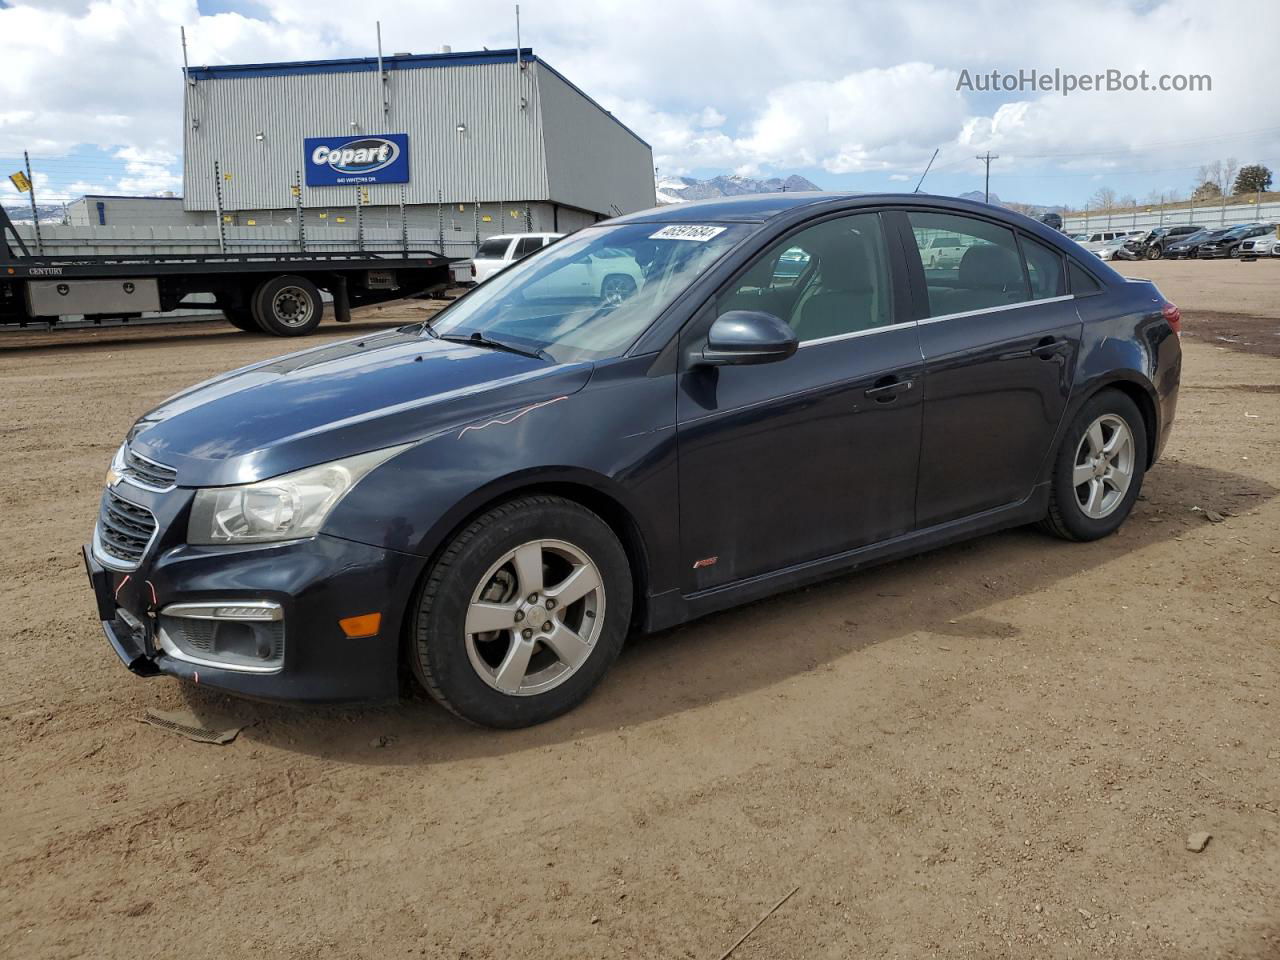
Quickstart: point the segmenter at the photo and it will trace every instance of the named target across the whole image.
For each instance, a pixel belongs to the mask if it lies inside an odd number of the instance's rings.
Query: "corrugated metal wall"
[[[409,134],[410,182],[405,187],[408,204],[435,203],[441,191],[445,202],[543,200],[549,197],[538,119],[539,111],[534,66],[520,71],[514,62],[393,70],[386,84],[389,112],[384,118],[378,106],[377,73],[332,73],[269,77],[202,79],[186,89],[184,192],[188,210],[214,210],[214,160],[220,161],[225,211],[291,207],[290,187],[303,164],[303,141],[305,137],[398,133]],[[309,207],[352,205],[356,187],[303,187],[303,203]],[[369,188],[371,204],[398,204],[400,185],[375,185]]]
[[[96,226],[100,224],[98,204],[103,204],[103,218],[107,226],[197,226],[212,222],[208,214],[184,211],[182,198],[154,197],[109,197],[88,195],[68,204],[67,213],[69,224],[79,226]]]
[[[552,199],[576,207],[608,214],[633,212],[656,205],[652,149],[544,64],[537,64],[546,165]]]
[[[1280,222],[1280,201],[1260,204],[1216,204],[1209,202],[1196,205],[1194,209],[1187,208],[1167,209],[1162,214],[1154,210],[1150,213],[1134,211],[1072,216],[1064,219],[1064,230],[1069,233],[1105,230],[1139,230],[1162,226],[1189,224],[1215,229],[1241,224],[1258,222],[1271,223]]]

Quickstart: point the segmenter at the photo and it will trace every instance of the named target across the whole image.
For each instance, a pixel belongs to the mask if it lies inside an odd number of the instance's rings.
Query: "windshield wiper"
[[[439,339],[452,342],[469,344],[487,347],[549,362],[554,362],[553,358],[543,349],[532,350],[523,348],[501,341],[490,338],[478,331],[473,332],[467,335],[457,334],[438,334],[433,329],[432,333]]]

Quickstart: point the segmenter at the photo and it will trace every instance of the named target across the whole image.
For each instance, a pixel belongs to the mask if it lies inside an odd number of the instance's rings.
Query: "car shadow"
[[[1206,510],[1230,519],[1276,496],[1277,489],[1263,481],[1188,462],[1165,461],[1152,473],[1131,517],[1116,535],[1094,543],[1069,544],[1029,527],[992,534],[756,602],[647,637],[633,637],[597,691],[578,709],[538,727],[513,732],[481,729],[462,722],[420,694],[385,706],[299,706],[245,701],[186,684],[182,692],[190,709],[212,726],[214,717],[248,725],[241,738],[327,759],[382,765],[423,765],[523,751],[650,721],[746,694],[888,640],[920,632],[998,642],[1019,635],[1019,627],[983,614],[992,605],[1045,590],[1080,572],[1128,557],[1153,544],[1203,533],[1210,525]]]

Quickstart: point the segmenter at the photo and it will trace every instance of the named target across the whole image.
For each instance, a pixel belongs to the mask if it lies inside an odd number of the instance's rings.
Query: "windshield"
[[[454,339],[485,340],[561,362],[605,359],[623,354],[669,303],[753,228],[743,225],[629,223],[586,228],[534,254],[487,281],[429,322],[434,334]]]

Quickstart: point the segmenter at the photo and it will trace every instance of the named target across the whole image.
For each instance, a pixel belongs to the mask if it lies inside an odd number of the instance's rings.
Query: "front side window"
[[[773,245],[750,266],[744,275],[717,299],[717,315],[733,310],[756,310],[771,313],[791,325],[801,343],[873,329],[893,323],[887,250],[879,215],[872,213],[835,218],[802,230]]]
[[[907,214],[921,257],[928,293],[930,317],[983,310],[1032,300],[1024,275],[1022,262],[1013,231],[1008,228],[966,216],[912,211]],[[931,258],[931,241],[938,235],[960,240],[954,257]]]
[[[518,261],[437,315],[430,323],[431,332],[448,338],[484,340],[559,362],[599,360],[622,355],[673,300],[729,250],[756,228],[746,225],[627,223],[586,228],[555,243],[537,256]]]

